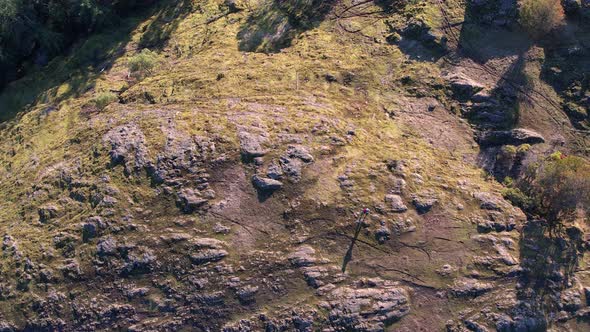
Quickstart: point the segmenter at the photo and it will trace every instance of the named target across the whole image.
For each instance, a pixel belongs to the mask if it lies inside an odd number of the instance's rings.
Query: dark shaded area
[[[170,21],[156,20],[151,28],[155,30],[161,27],[157,24],[169,24],[168,33],[172,32],[177,26],[179,20],[187,14],[184,2],[178,4],[162,2],[158,5],[150,6],[141,11],[136,12],[134,16],[121,21],[117,26],[110,28],[108,33],[93,34],[70,49],[69,54],[61,59],[56,59],[43,68],[37,68],[21,79],[6,86],[0,95],[0,122],[8,121],[31,106],[40,103],[47,103],[47,100],[51,100],[55,103],[65,99],[78,96],[94,89],[94,83],[101,73],[110,69],[117,59],[125,54],[125,48],[129,42],[133,31],[148,18],[155,15],[162,16],[172,12],[182,12],[182,15],[177,15]],[[43,116],[58,109],[55,104],[50,104]],[[64,83],[68,83],[66,89],[59,89]]]
[[[579,129],[590,129],[590,24],[576,19],[570,19],[565,27],[559,31],[559,38],[555,38],[552,42],[545,45],[545,51],[546,57],[543,65],[541,78],[553,87],[564,100],[562,106],[563,110],[568,116],[573,126]]]
[[[519,116],[519,106],[518,99],[520,93],[526,90],[527,80],[524,74],[525,60],[524,54],[519,54],[518,59],[512,63],[500,80],[497,86],[488,94],[478,96],[479,99],[474,100],[471,106],[464,109],[464,116],[481,129],[490,130],[496,130],[511,129],[515,127],[518,122]]]
[[[364,211],[363,212],[356,221],[356,223],[355,232],[347,251],[343,259],[342,270],[343,273],[345,273],[348,263],[352,260],[352,256],[353,250],[361,230],[362,230],[363,223],[368,213]]]
[[[90,0],[83,1],[79,0],[66,1],[50,0],[25,1],[15,0],[3,0],[0,13],[0,89],[9,82],[22,77],[36,67],[42,67],[48,64],[51,59],[61,54],[76,41],[93,33],[112,28],[120,23],[121,19],[130,15],[138,8],[145,8],[158,0],[110,0],[106,1]]]
[[[161,48],[166,45],[172,33],[176,31],[181,20],[193,11],[195,4],[190,0],[180,0],[174,5],[170,5],[161,7],[157,14],[156,18],[148,25],[146,26],[143,34],[139,42],[140,48]]]
[[[539,331],[547,329],[549,313],[564,310],[558,306],[562,301],[561,292],[569,287],[575,271],[584,253],[583,234],[579,228],[573,227],[557,230],[557,234],[552,234],[547,223],[542,220],[530,220],[522,230],[520,243],[521,263],[522,271],[519,276],[518,303],[511,313],[514,321],[511,328],[518,330],[523,329],[531,331]]]
[[[319,25],[326,17],[333,7],[338,2],[335,0],[269,0],[267,3],[251,15],[238,33],[239,47],[240,51],[274,53],[282,49],[290,46],[293,39],[300,33],[311,29]]]

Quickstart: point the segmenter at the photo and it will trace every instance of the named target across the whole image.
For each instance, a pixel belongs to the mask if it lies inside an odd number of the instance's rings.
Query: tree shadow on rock
[[[462,55],[466,56],[479,63],[484,63],[491,59],[508,57],[523,54],[532,46],[532,42],[530,38],[516,27],[517,7],[517,0],[496,0],[492,1],[477,2],[475,1],[467,1],[464,17],[464,21],[458,38],[459,48]]]
[[[533,324],[528,327],[534,330],[541,330],[547,326],[547,313],[559,312],[560,292],[571,286],[571,282],[575,271],[583,254],[583,234],[580,229],[573,227],[556,231],[549,229],[546,223],[540,220],[530,220],[523,228],[520,241],[520,258],[522,271],[519,277],[520,288],[518,289],[517,298],[523,306],[517,306],[515,310],[518,316],[527,318],[520,323]]]
[[[335,0],[267,0],[264,4],[253,13],[249,17],[238,33],[239,47],[239,51],[254,52],[275,53],[291,45],[293,39],[300,33],[316,27],[322,22],[333,7],[336,2]]]
[[[545,58],[541,73],[541,79],[554,88],[557,93],[563,98],[563,110],[569,118],[573,126],[579,129],[590,130],[590,24],[584,24],[571,19],[556,35],[560,36],[544,44]]]

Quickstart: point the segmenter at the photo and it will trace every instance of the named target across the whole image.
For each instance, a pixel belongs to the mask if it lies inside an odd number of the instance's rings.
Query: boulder
[[[484,89],[485,87],[484,85],[462,74],[453,74],[447,77],[448,81],[449,80],[451,88],[455,97],[459,100],[466,101],[476,94]]]
[[[451,290],[452,294],[457,297],[476,297],[485,293],[489,291],[493,288],[493,284],[480,282],[478,280],[470,278],[460,278],[455,280],[454,285]]]
[[[288,259],[293,266],[298,267],[310,266],[316,263],[317,259],[314,256],[316,251],[312,247],[307,245],[304,245],[299,247],[296,251],[288,256]]]
[[[41,207],[38,209],[39,221],[42,223],[46,223],[50,220],[55,218],[59,216],[60,210],[59,208],[53,205],[48,205]]]
[[[480,203],[480,208],[485,210],[502,211],[501,204],[501,199],[497,197],[494,197],[492,194],[484,192],[478,192],[474,194],[474,196]]]
[[[211,262],[215,262],[219,261],[228,256],[228,252],[222,249],[206,249],[194,254],[190,255],[190,259],[193,264],[200,265],[205,264]]]
[[[243,158],[247,160],[251,160],[257,157],[261,157],[267,154],[267,150],[262,147],[262,143],[267,139],[260,135],[251,133],[244,131],[239,131],[238,135],[240,142],[240,151]]]
[[[282,182],[269,178],[261,177],[255,174],[252,178],[252,182],[254,186],[258,191],[267,193],[269,192],[273,192],[277,190],[282,188],[283,184]]]
[[[385,200],[389,205],[389,206],[393,212],[404,212],[408,209],[400,195],[393,194],[389,194],[385,196]]]
[[[99,241],[96,247],[97,249],[97,255],[101,257],[109,256],[111,255],[115,255],[117,252],[117,243],[111,236],[104,238]]]
[[[249,285],[244,287],[237,290],[236,294],[240,302],[244,304],[253,302],[255,300],[255,296],[258,291],[259,287]]]
[[[480,145],[486,147],[492,146],[509,145],[535,144],[544,143],[545,139],[539,134],[531,130],[525,129],[512,129],[514,130],[502,131],[487,131],[480,134],[477,140]]]
[[[178,194],[177,203],[180,208],[186,213],[191,213],[203,207],[208,203],[207,199],[201,197],[199,192],[189,188],[181,190]]]
[[[438,201],[437,199],[429,197],[415,197],[412,202],[416,209],[419,214],[424,214],[430,211],[432,208]]]

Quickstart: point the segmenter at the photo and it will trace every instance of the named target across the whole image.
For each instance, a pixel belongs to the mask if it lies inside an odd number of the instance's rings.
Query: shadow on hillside
[[[267,0],[264,4],[249,16],[247,20],[238,33],[239,47],[239,51],[254,52],[275,53],[291,45],[293,39],[299,34],[318,26],[326,17],[337,1],[333,0],[313,0],[279,1]]]
[[[583,234],[578,228],[572,227],[560,231],[558,235],[550,235],[546,224],[542,221],[530,220],[523,228],[520,241],[520,258],[522,270],[519,276],[519,284],[523,286],[518,289],[517,297],[520,303],[525,304],[522,308],[517,306],[515,315],[533,318],[520,323],[533,324],[530,330],[544,330],[547,326],[546,313],[555,312],[562,310],[558,305],[560,292],[569,287],[575,271],[583,254]]]
[[[95,82],[100,75],[111,68],[117,59],[125,54],[126,48],[131,40],[132,33],[143,21],[157,14],[156,20],[146,29],[146,34],[150,34],[154,31],[160,29],[166,30],[166,34],[159,34],[159,42],[165,41],[165,35],[170,35],[177,26],[177,22],[183,15],[169,14],[183,12],[185,8],[184,1],[180,4],[165,2],[146,8],[135,16],[123,20],[119,26],[113,28],[108,32],[93,35],[80,42],[71,49],[69,54],[56,58],[46,67],[30,73],[21,79],[10,84],[0,93],[0,123],[11,120],[38,105],[47,104],[44,114],[57,110],[56,104],[69,98],[76,97],[94,89]],[[166,17],[170,19],[166,28],[162,28],[159,24],[165,20],[161,17]],[[145,40],[153,41],[157,38],[145,36]]]
[[[509,0],[507,1],[501,1],[477,2],[467,2],[461,30],[458,38],[459,46],[459,50],[463,56],[466,56],[479,63],[483,63],[495,58],[503,58],[523,54],[532,46],[532,42],[527,35],[517,30],[514,30],[512,25],[516,17],[517,0]]]
[[[193,8],[193,0],[182,0],[176,2],[176,4],[161,6],[155,15],[157,16],[144,28],[143,36],[140,38],[139,45],[140,48],[154,48],[161,49],[167,44],[173,32],[177,30],[178,26],[182,20],[192,12]]]
[[[590,24],[585,25],[573,20],[556,33],[560,37],[554,39],[544,47],[545,51],[545,58],[540,78],[553,87],[558,94],[564,99],[563,108],[573,126],[579,129],[590,129]]]

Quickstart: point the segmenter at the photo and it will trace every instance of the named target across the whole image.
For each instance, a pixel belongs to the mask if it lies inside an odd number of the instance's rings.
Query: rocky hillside
[[[522,179],[528,167],[556,152],[588,158],[590,138],[588,131],[590,30],[581,18],[589,5],[582,1],[568,16],[560,43],[532,41],[516,24],[516,1],[278,0],[159,1],[105,33],[91,36],[45,66],[10,84],[0,96],[0,230],[2,249],[0,264],[0,330],[5,331],[395,331],[583,331],[590,328],[590,262],[583,252],[590,248],[585,215],[553,232],[540,214],[526,213],[506,199],[507,178]]]

